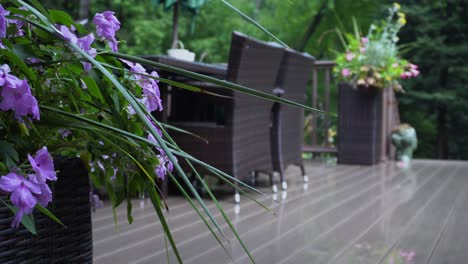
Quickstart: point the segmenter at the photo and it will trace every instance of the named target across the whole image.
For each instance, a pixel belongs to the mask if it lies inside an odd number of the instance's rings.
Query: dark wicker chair
[[[194,107],[195,98],[192,92],[189,96],[185,91],[186,98],[181,94],[173,96],[173,106],[180,114],[175,113],[171,119],[176,126],[207,139],[208,143],[198,140],[192,136],[178,133],[174,133],[174,139],[183,150],[197,158],[208,163],[241,180],[247,180],[249,175],[255,179],[257,173],[262,172],[269,174],[273,189],[277,190],[273,177],[270,143],[271,113],[272,102],[241,93],[210,87],[218,93],[222,92],[231,98],[210,97],[205,95],[198,107]],[[253,39],[240,33],[234,32],[232,36],[232,41],[226,80],[268,93],[272,93],[284,51],[282,47]],[[236,191],[235,201],[239,202],[240,196]]]
[[[0,203],[0,263],[29,263],[33,264],[40,263],[92,263],[92,238],[91,215],[89,197],[90,187],[86,169],[80,158],[58,158],[54,160],[56,170],[60,171],[58,175],[58,181],[52,186],[53,194],[53,202],[47,208],[67,226],[66,230],[49,218],[38,212],[34,213],[37,235],[33,235],[23,227],[19,228],[11,228],[10,224],[14,216],[8,208]]]
[[[274,119],[271,137],[273,167],[275,171],[279,172],[283,190],[287,189],[287,183],[285,178],[284,171],[288,165],[294,164],[300,166],[304,182],[308,181],[304,168],[302,158],[304,111],[298,108],[275,103],[272,110]],[[310,79],[315,60],[315,58],[307,54],[295,52],[297,51],[288,50],[284,54],[281,65],[276,84],[285,99],[301,103],[305,103],[306,89],[307,83]]]

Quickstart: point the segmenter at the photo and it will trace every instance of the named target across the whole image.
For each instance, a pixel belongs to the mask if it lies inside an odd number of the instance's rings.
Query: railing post
[[[331,68],[327,67],[326,69],[325,67],[325,102],[324,107],[326,112],[329,112],[330,108],[330,101],[329,103],[330,97],[330,92],[331,72]],[[326,115],[324,115],[324,126],[326,138],[325,139],[325,144],[327,147],[331,145],[330,144],[328,140],[328,131],[330,126],[329,121],[329,117]]]
[[[318,71],[317,67],[314,67],[313,72],[313,76],[312,95],[312,106],[313,108],[317,108],[317,100],[318,80]],[[311,113],[312,118],[311,122],[312,130],[311,129],[312,136],[311,134],[312,145],[317,145],[317,120],[316,115],[315,113]]]

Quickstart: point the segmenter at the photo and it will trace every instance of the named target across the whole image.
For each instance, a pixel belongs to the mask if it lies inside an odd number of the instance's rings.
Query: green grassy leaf
[[[21,72],[22,72],[26,75],[29,80],[34,81],[36,78],[36,76],[30,68],[25,64],[21,58],[20,58],[15,54],[11,52],[6,49],[0,49],[0,54],[8,58],[8,60],[12,63],[9,65],[14,65],[19,68],[20,68]]]
[[[35,235],[37,235],[37,232],[35,226],[34,218],[32,214],[24,214],[22,218],[21,223],[28,231]],[[18,209],[15,207],[7,203],[2,199],[0,199],[1,202],[13,212],[15,215]]]
[[[5,141],[0,141],[0,157],[2,161],[6,166],[10,168],[14,167],[19,160],[18,154],[13,145]]]
[[[54,23],[61,24],[68,26],[68,27],[73,24],[74,21],[73,20],[69,14],[63,11],[57,10],[53,10],[49,9],[50,18]]]
[[[65,228],[67,228],[55,215],[46,208],[38,204],[37,203],[36,208],[45,215],[52,219],[54,221],[59,224]]]
[[[160,220],[161,224],[168,239],[179,263],[183,263],[182,259],[179,253],[176,245],[173,238],[168,225],[166,221],[163,213],[160,206],[161,202],[160,198],[155,189],[153,186],[148,186],[150,187],[146,189],[152,202],[154,208]]]

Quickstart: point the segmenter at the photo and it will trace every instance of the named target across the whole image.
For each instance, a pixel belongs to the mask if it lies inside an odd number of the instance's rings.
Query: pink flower
[[[366,52],[366,48],[364,47],[360,47],[360,51],[361,53],[365,53]]]
[[[362,45],[363,44],[367,44],[369,40],[368,39],[367,37],[362,37],[361,40]]]
[[[346,60],[349,61],[353,60],[354,57],[355,59],[355,54],[354,54],[351,52],[347,52],[345,56]]]
[[[341,72],[342,76],[345,77],[349,76],[351,73],[351,71],[347,68],[343,68]]]
[[[412,75],[412,77],[415,77],[419,75],[420,71],[416,69],[411,69],[410,72]]]

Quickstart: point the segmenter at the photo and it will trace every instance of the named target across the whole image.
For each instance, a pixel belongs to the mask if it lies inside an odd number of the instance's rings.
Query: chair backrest
[[[270,144],[269,137],[271,121],[271,110],[272,102],[267,100],[248,95],[238,92],[232,92],[233,99],[232,108],[227,111],[231,118],[232,123],[233,157],[235,166],[234,171],[234,175],[245,175],[251,170],[272,171],[270,151]],[[284,51],[284,48],[278,45],[257,40],[237,32],[233,32],[228,68],[227,80],[260,91],[268,93],[272,93],[275,85],[276,78]]]
[[[299,103],[305,103],[306,86],[312,75],[312,70],[314,66],[315,61],[314,57],[306,53],[301,53],[291,50],[287,50],[284,54],[281,64],[281,67],[276,82],[276,86],[281,88],[285,90],[285,95],[283,96],[287,99],[293,100]]]
[[[305,104],[306,90],[308,82],[311,78],[315,60],[315,58],[310,55],[289,50],[284,53],[276,84],[276,86],[284,90],[283,98],[303,104]],[[276,163],[281,162],[285,165],[300,162],[302,157],[303,133],[304,113],[301,109],[285,105],[281,107],[281,138],[279,144],[281,143],[282,161],[273,161]],[[277,163],[274,167],[278,167]]]

